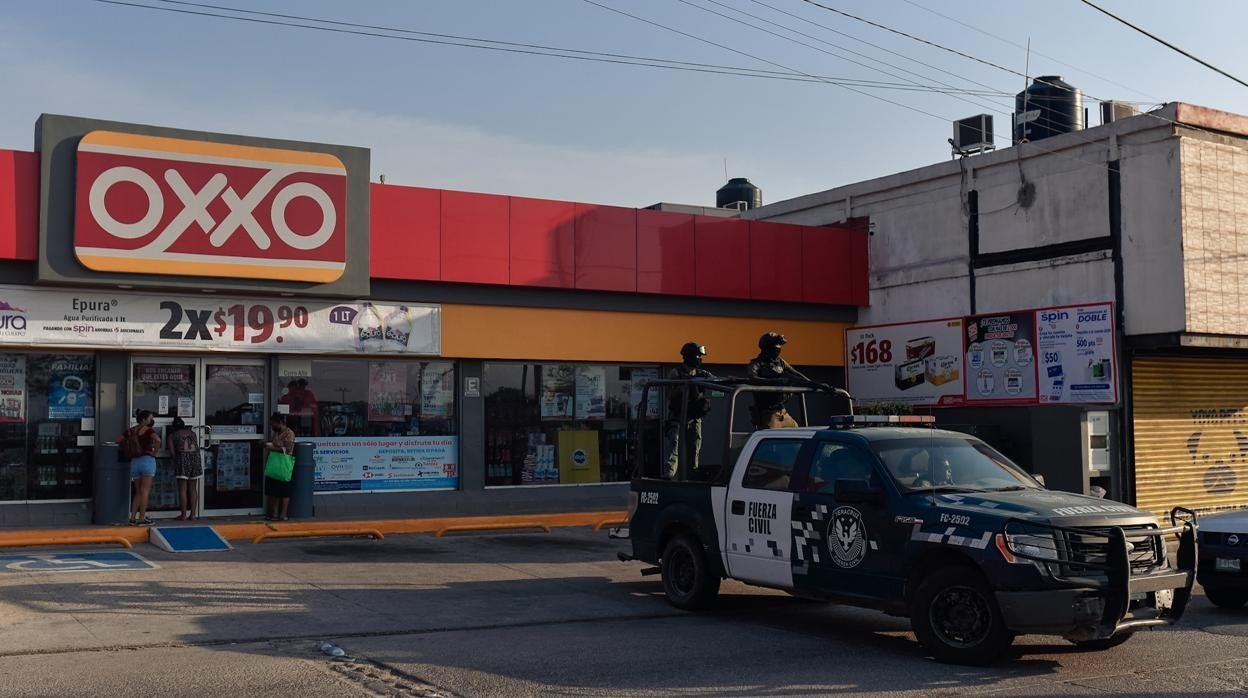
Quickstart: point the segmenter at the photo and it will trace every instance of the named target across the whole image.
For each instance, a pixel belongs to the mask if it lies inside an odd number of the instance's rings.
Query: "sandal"
[[[184,521],[189,519],[188,518],[185,514],[181,514],[176,517],[172,520],[180,521]]]

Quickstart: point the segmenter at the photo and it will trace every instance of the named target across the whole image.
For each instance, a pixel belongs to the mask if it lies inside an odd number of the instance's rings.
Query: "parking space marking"
[[[7,555],[0,556],[0,571],[6,572],[31,573],[126,571],[158,569],[158,565],[131,551],[106,551],[100,552],[57,553],[37,554]]]

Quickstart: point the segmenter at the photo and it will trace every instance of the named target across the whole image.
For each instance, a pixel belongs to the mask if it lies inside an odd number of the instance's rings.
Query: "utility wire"
[[[855,64],[886,75],[915,84],[919,84],[910,79],[827,50],[722,13],[688,0],[679,0],[679,2],[776,37]],[[949,88],[957,89],[957,87],[887,62],[867,56],[863,54],[787,26],[730,6],[716,0],[704,0],[712,4],[729,10],[832,47],[920,78],[932,80]],[[964,98],[950,93],[950,97],[966,102],[980,108],[996,110],[999,106]]]
[[[257,11],[218,5],[170,0],[148,0],[154,2],[277,18],[272,20],[150,5],[119,0],[92,0],[102,4],[287,27],[432,44],[597,62],[703,73],[782,80],[794,82],[844,84],[870,89],[882,89],[921,92],[944,92],[943,86],[867,80],[840,77],[796,75],[790,72],[675,60],[671,59],[592,51],[428,32],[302,16]],[[980,96],[1000,96],[1005,93],[988,94],[969,90],[965,93]],[[335,26],[317,26],[297,22],[311,22]],[[352,27],[356,29],[343,29],[334,27]],[[393,34],[414,35],[397,37]],[[279,21],[283,19],[298,21]]]
[[[1120,23],[1171,49],[1176,52],[1228,78],[1248,88],[1248,83],[1175,45],[1115,14],[1095,4],[1089,0],[1080,0],[1086,5],[1102,13]]]
[[[1124,84],[1117,82],[1110,78],[1087,70],[1032,49],[1025,45],[1011,40],[938,11],[913,0],[904,0],[902,1],[922,10],[973,31],[1019,49],[1027,50],[1040,57],[1076,71],[1085,75],[1092,77],[1150,99],[1155,103],[1164,102],[1160,98]]]
[[[753,59],[809,78],[816,77],[809,74],[735,48],[706,39],[618,9],[593,0],[582,0],[585,2],[603,9],[685,37]],[[947,122],[952,120],[917,107],[876,95],[841,84],[837,86],[847,89],[856,93],[934,118]]]

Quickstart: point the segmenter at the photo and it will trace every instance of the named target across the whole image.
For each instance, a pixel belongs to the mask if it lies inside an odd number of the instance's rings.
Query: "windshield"
[[[871,448],[884,464],[887,471],[903,493],[934,490],[946,492],[997,491],[1022,488],[1039,489],[1039,485],[1019,467],[984,443],[970,438],[929,437],[871,441]]]

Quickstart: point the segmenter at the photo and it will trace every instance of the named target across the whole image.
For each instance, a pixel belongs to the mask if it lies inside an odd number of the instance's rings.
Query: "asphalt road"
[[[1241,695],[1248,690],[1248,611],[1224,612],[1198,597],[1179,628],[1146,632],[1110,652],[1083,652],[1057,639],[1024,636],[1011,660],[985,670],[941,665],[926,657],[903,620],[868,611],[793,599],[778,593],[726,582],[720,605],[712,612],[690,615],[665,605],[656,577],[640,577],[641,564],[616,562],[615,553],[627,545],[584,529],[556,529],[553,533],[477,535],[459,537],[393,536],[382,542],[364,540],[274,541],[211,555],[174,556],[143,545],[135,549],[159,568],[133,571],[28,572],[0,566],[0,696],[398,695],[402,696],[645,695],[729,696],[748,695],[939,695],[1004,692],[1010,695]],[[328,639],[347,654],[335,660],[318,649]]]

